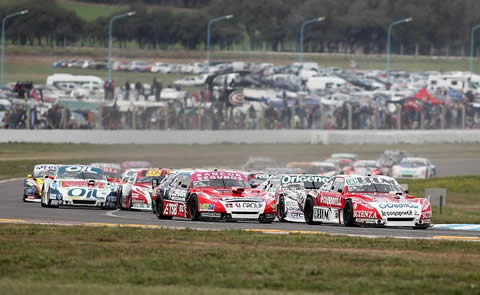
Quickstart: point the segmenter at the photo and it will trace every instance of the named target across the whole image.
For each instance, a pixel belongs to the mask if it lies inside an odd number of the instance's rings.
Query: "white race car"
[[[41,207],[77,206],[88,207],[99,207],[107,209],[112,209],[116,208],[117,198],[114,187],[111,183],[111,179],[107,179],[103,172],[100,168],[82,165],[64,165],[58,167],[55,176],[51,176],[45,180],[41,197]]]
[[[428,159],[422,158],[415,158],[412,157],[408,158],[403,158],[399,165],[393,166],[392,171],[392,177],[397,178],[409,178],[424,179],[431,178],[436,176],[436,166],[431,163]]]

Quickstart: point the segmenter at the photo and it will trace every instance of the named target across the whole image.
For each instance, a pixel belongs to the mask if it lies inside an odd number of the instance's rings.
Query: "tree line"
[[[472,27],[480,22],[480,0],[452,0],[446,1],[428,0],[272,0],[141,0],[134,2],[123,0],[83,0],[83,2],[124,5],[128,3],[129,9],[137,11],[135,16],[116,20],[113,32],[115,46],[125,47],[133,41],[141,48],[177,48],[200,49],[205,47],[207,24],[212,18],[233,13],[235,18],[213,25],[211,44],[220,49],[233,49],[287,51],[298,51],[300,27],[305,20],[325,15],[326,20],[320,23],[312,23],[305,29],[305,51],[319,52],[382,54],[386,51],[387,28],[392,21],[412,16],[413,22],[395,26],[392,35],[392,53],[415,54],[462,55],[469,54],[470,31]],[[27,0],[6,5],[0,8],[0,16],[24,9],[30,9],[30,14],[8,20],[6,39],[13,44],[37,46],[107,46],[109,17],[100,17],[88,23],[70,10],[65,9],[53,0]],[[439,49],[443,52],[433,52]]]

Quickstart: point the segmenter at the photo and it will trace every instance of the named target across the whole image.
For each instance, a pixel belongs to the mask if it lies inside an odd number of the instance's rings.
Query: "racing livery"
[[[173,217],[189,218],[193,220],[254,220],[264,223],[270,223],[274,221],[275,217],[274,209],[275,203],[274,197],[267,196],[266,198],[262,197],[262,192],[251,188],[244,174],[240,172],[224,171],[181,171],[176,173],[163,182],[159,187],[155,189],[154,206],[156,207],[154,211],[159,219],[170,219]]]
[[[117,197],[113,186],[100,168],[82,165],[64,165],[58,167],[55,176],[51,176],[45,181],[41,198],[41,207],[77,206],[82,206],[108,208],[112,209],[116,208]]]
[[[50,176],[54,175],[58,165],[50,164],[41,164],[34,166],[33,174],[27,176],[24,180],[23,201],[26,202],[40,202],[42,190],[43,182],[44,184],[44,178]]]
[[[319,190],[310,192],[305,200],[299,202],[305,217],[305,221],[310,224],[325,223],[343,224],[349,226],[361,224],[370,225],[411,227],[424,229],[429,227],[431,223],[432,211],[430,202],[424,198],[415,198],[404,191],[395,179],[387,176],[365,176],[355,175],[351,176],[339,175],[334,177]]]
[[[152,211],[152,199],[151,195],[152,191],[152,184],[154,181],[158,182],[171,172],[167,169],[144,169],[129,174],[129,177],[122,186],[119,196],[119,200],[118,204],[120,209],[130,209]]]
[[[331,178],[326,176],[297,174],[295,175],[281,175],[266,181],[259,186],[258,189],[263,190],[266,194],[270,194],[276,199],[276,216],[281,223],[285,221],[294,222],[305,222],[304,215],[299,205],[306,198],[308,190],[318,189]]]

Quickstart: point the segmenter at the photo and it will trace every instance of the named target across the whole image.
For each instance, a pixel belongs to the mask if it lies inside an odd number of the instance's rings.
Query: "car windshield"
[[[368,183],[370,184],[365,184],[349,185],[348,188],[348,192],[362,192],[381,193],[398,192],[402,192],[402,188],[398,185],[387,184],[383,183]]]
[[[401,166],[405,168],[416,168],[420,167],[425,166],[425,163],[421,161],[402,161]]]
[[[242,180],[236,179],[210,179],[206,180],[198,180],[193,182],[193,186],[194,188],[205,187],[226,187],[224,188],[237,187],[250,188],[250,186],[248,182]]]
[[[147,176],[143,177],[138,177],[136,181],[136,183],[153,183],[151,182],[155,179],[159,180],[157,181],[159,182],[165,178],[165,176]]]
[[[86,180],[90,179],[97,180],[106,180],[105,176],[102,170],[98,168],[91,167],[69,166],[63,166],[58,169],[57,173],[56,178],[61,179],[69,179]]]

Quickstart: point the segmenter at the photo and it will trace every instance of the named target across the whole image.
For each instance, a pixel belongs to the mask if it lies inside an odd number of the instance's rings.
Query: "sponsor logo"
[[[150,170],[148,170],[145,175],[145,176],[150,177],[156,177],[161,176],[163,175],[162,170],[154,169]]]
[[[164,208],[163,211],[163,215],[173,216],[177,215],[178,210],[178,206],[179,207],[177,203],[166,203]]]
[[[330,208],[318,207],[314,207],[313,214],[313,219],[319,221],[333,221],[338,220],[338,210]]]
[[[72,198],[98,198],[97,193],[98,195],[98,190],[93,188],[85,189],[87,188],[75,188],[68,190],[67,195],[68,196]]]
[[[202,203],[201,205],[200,203],[199,210],[204,211],[214,211],[215,207],[215,205],[213,204]]]
[[[372,183],[382,184],[397,185],[397,181],[395,179],[387,177],[352,177],[346,179],[346,184],[349,185],[369,184]]]
[[[201,217],[208,218],[219,218],[221,217],[221,213],[206,212],[206,213],[204,212],[199,214],[201,214]]]
[[[233,204],[235,208],[252,209],[259,209],[263,207],[263,203],[251,202],[237,202]]]
[[[371,211],[356,210],[355,212],[354,210],[353,217],[356,218],[362,218],[375,219],[376,217],[376,216],[375,212]]]
[[[227,179],[242,180],[246,181],[246,179],[241,173],[231,172],[205,172],[201,173],[198,173],[194,175],[195,180],[200,181],[215,179]]]
[[[294,219],[302,219],[303,221],[304,217],[304,214],[302,213],[288,213],[288,216],[286,217],[290,217]]]
[[[268,179],[272,178],[276,176],[275,174],[255,174],[255,177],[253,178],[258,179]]]
[[[328,206],[341,206],[341,196],[321,196],[321,198],[320,202],[327,205]]]
[[[414,203],[382,203],[378,206],[382,209],[418,209],[419,207],[419,205]]]
[[[382,217],[396,217],[407,216],[411,216],[413,215],[413,211],[412,210],[398,211],[387,211],[381,210],[381,213]]]
[[[326,176],[310,175],[286,175],[281,178],[281,183],[282,185],[292,183],[314,182],[322,183],[326,182],[331,178]]]

